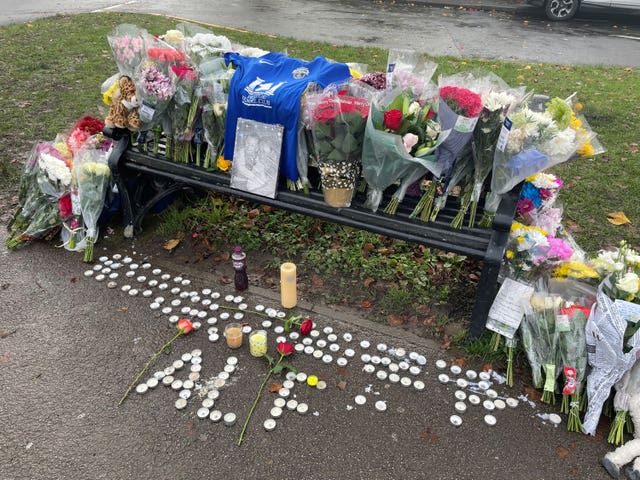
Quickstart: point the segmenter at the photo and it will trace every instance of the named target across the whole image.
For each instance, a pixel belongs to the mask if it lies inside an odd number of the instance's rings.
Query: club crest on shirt
[[[310,73],[308,68],[304,67],[299,67],[294,70],[293,70],[292,74],[293,78],[297,79],[301,79],[307,77]]]

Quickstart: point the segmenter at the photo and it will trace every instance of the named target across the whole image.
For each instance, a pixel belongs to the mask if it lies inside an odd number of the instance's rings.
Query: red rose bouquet
[[[368,186],[366,206],[376,212],[381,201],[384,190],[397,181],[402,180],[400,185],[384,212],[393,214],[404,197],[408,187],[428,172],[440,174],[434,153],[439,141],[439,126],[436,120],[432,102],[414,97],[409,90],[385,92],[377,99],[372,102],[371,112],[366,127],[363,147],[362,174]]]
[[[360,172],[366,121],[369,114],[369,99],[349,94],[348,90],[334,91],[309,96],[305,101],[313,145],[313,152],[320,174],[325,200],[328,204],[337,208],[348,207]]]
[[[475,83],[477,80],[470,76],[464,77],[439,78],[438,120],[440,125],[442,140],[436,150],[436,157],[439,173],[436,175],[411,215],[419,215],[425,221],[433,221],[446,200],[446,193],[452,178],[455,163],[458,156],[470,140],[479,116],[483,108],[481,96],[470,89],[459,85]],[[442,198],[436,200],[436,193]],[[461,165],[458,172],[463,170]]]

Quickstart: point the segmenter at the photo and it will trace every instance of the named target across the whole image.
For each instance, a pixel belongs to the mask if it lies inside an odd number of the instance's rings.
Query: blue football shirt
[[[288,180],[297,181],[298,175],[296,159],[297,151],[297,131],[300,112],[301,97],[311,81],[323,88],[334,83],[343,83],[351,77],[347,64],[330,62],[325,58],[320,56],[308,62],[290,57],[282,53],[272,52],[260,57],[247,57],[234,53],[224,54],[227,65],[232,62],[236,69],[230,84],[224,140],[224,159],[233,160],[237,122],[238,118],[246,118],[269,124],[280,124],[284,126],[284,136],[280,162],[280,171]]]

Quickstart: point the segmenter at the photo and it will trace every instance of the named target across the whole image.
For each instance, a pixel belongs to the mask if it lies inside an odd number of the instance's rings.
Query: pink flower
[[[517,209],[519,213],[519,214],[523,215],[530,212],[534,210],[535,206],[532,200],[528,198],[524,198],[519,201],[517,205]]]
[[[408,133],[403,136],[403,143],[407,153],[410,153],[414,146],[418,143],[419,138],[416,134]]]
[[[549,244],[548,257],[561,260],[566,260],[570,258],[573,253],[572,248],[565,242],[560,238],[549,236],[548,239]]]

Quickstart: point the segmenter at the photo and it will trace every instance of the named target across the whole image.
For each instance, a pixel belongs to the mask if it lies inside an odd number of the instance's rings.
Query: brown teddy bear
[[[105,119],[105,125],[109,127],[125,128],[135,132],[140,129],[140,120],[138,112],[139,103],[136,96],[135,84],[131,78],[127,76],[121,76],[118,81],[118,86],[114,92],[111,101],[110,109]]]

